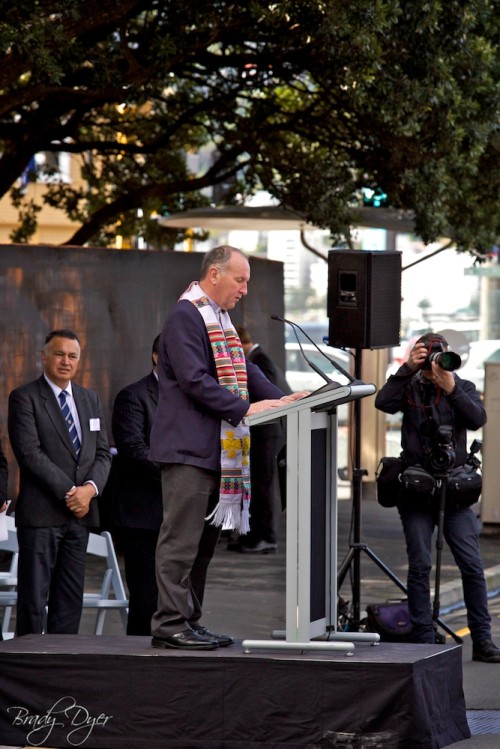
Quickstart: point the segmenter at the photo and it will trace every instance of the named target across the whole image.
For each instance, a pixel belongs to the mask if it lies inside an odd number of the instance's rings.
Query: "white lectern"
[[[350,651],[354,648],[353,640],[378,641],[377,635],[332,632],[337,626],[337,405],[373,394],[376,390],[375,385],[356,382],[346,385],[328,384],[303,399],[249,417],[250,425],[262,424],[286,416],[287,463],[286,560],[286,623],[285,640],[255,641],[243,640],[243,648],[326,649]]]

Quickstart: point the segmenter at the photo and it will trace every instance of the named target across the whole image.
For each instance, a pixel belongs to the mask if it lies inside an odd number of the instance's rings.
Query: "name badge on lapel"
[[[100,431],[100,418],[92,418],[89,421],[90,432],[96,431]]]

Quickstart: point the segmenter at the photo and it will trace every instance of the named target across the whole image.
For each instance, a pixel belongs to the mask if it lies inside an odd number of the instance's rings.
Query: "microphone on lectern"
[[[298,336],[295,329],[295,324],[281,317],[275,315],[271,315],[271,319],[290,324],[294,333],[302,355],[309,366],[329,384],[333,383],[330,377],[329,377],[313,362],[307,357],[304,351]]]
[[[301,332],[318,351],[323,356],[341,373],[352,383],[357,382],[355,378],[333,359],[328,356],[297,323],[282,317],[275,315],[270,315],[271,319],[289,324],[293,330],[299,347],[304,358],[311,368],[319,374],[328,383],[334,382],[312,362],[306,355],[303,349],[296,331],[296,327]]]

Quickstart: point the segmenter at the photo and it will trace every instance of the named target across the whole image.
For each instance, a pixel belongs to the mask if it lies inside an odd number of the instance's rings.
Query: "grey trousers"
[[[219,493],[220,478],[218,473],[185,464],[165,464],[162,469],[163,518],[156,551],[156,574],[158,589],[158,608],[152,618],[152,635],[158,637],[168,637],[181,631],[198,622],[201,617],[207,570],[220,536],[220,528],[209,524],[205,519],[217,504]]]

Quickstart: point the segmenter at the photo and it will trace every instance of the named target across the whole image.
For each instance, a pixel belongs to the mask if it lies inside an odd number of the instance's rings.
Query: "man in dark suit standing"
[[[284,426],[281,420],[250,428],[250,466],[252,501],[249,533],[239,538],[236,542],[232,541],[228,543],[228,550],[249,553],[269,554],[277,551],[278,473],[277,455],[284,442]],[[243,326],[235,326],[247,360],[258,366],[270,382],[277,386],[287,395],[292,392],[281,369],[277,366],[258,343],[254,343],[247,328]]]
[[[158,399],[158,386],[157,367],[159,335],[153,342],[152,352],[153,370],[146,376],[121,390],[115,398],[112,417],[112,428],[115,446],[118,452],[113,462],[114,486],[114,525],[117,529],[124,554],[125,572],[129,594],[128,635],[151,635],[151,618],[157,607],[158,591],[155,574],[155,552],[162,519],[162,500],[161,473],[159,467],[148,459],[150,434]]]
[[[20,469],[20,486],[15,508],[15,515],[19,545],[18,594],[16,635],[41,633],[44,627],[45,607],[48,608],[46,630],[48,634],[77,634],[81,617],[84,587],[85,563],[89,529],[100,525],[96,498],[104,488],[109,472],[111,460],[101,404],[97,393],[73,383],[80,361],[80,345],[76,334],[69,330],[55,330],[48,334],[41,354],[44,371],[41,377],[12,391],[9,397],[8,428],[11,444]]]

